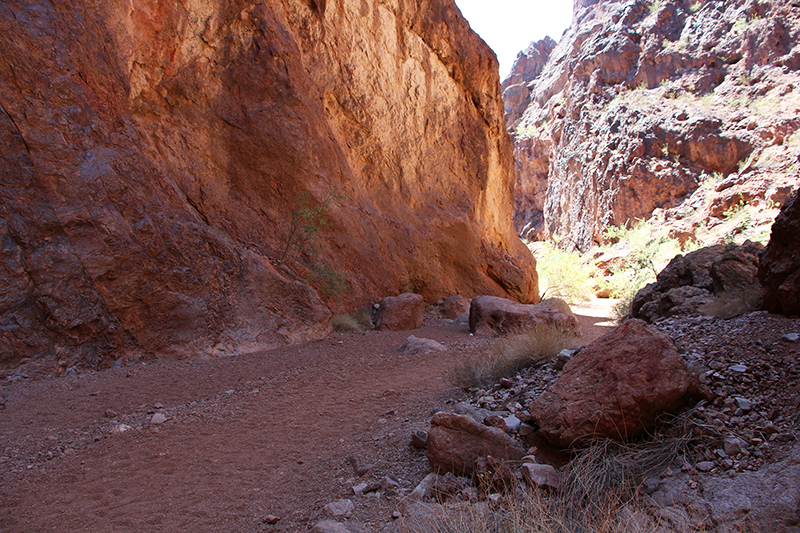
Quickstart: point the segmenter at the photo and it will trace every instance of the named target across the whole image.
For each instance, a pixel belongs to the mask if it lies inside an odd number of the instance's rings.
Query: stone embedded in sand
[[[800,198],[800,191],[781,209],[772,227],[772,231],[769,243],[761,255],[758,276],[765,288],[764,305],[767,310],[790,315],[800,314]]]
[[[351,515],[355,507],[352,501],[348,499],[342,499],[337,501],[329,503],[323,507],[323,512],[328,516],[334,517],[347,516]]]
[[[631,319],[608,334],[585,347],[568,362],[559,377],[530,407],[530,414],[540,427],[540,432],[550,443],[563,447],[582,446],[598,437],[624,439],[636,436],[653,427],[658,416],[666,412],[673,412],[683,405],[692,382],[684,362],[671,339],[642,320]]]
[[[503,334],[526,328],[538,324],[542,324],[553,327],[564,332],[578,332],[578,323],[575,317],[563,313],[552,307],[544,305],[528,305],[497,297],[487,296],[478,296],[472,300],[469,317],[470,323],[470,331],[475,334],[484,336]]]
[[[376,330],[401,331],[420,328],[423,324],[425,305],[423,297],[419,294],[405,293],[395,297],[389,297],[385,298],[380,302],[380,306],[376,315]]]
[[[463,296],[459,295],[453,295],[446,299],[442,304],[441,309],[442,315],[449,319],[455,320],[461,315],[469,312],[470,304],[470,300]]]
[[[450,413],[438,413],[432,418],[427,443],[427,456],[432,468],[438,472],[452,472],[459,476],[471,476],[476,467],[478,459],[490,456],[499,462],[520,460],[525,454],[524,450],[504,432],[496,428],[483,425],[469,417]]]
[[[434,340],[430,339],[418,338],[412,335],[411,334],[397,349],[402,353],[411,355],[416,354],[424,354],[439,351],[445,351],[446,347]]]

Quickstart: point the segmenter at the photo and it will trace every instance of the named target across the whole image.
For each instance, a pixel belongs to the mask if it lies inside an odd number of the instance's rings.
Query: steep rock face
[[[800,197],[796,194],[782,209],[773,226],[770,242],[761,254],[758,276],[765,288],[764,304],[766,309],[773,312],[795,315],[800,315]]]
[[[732,200],[721,210],[707,209],[705,221],[740,201],[766,204],[779,189],[782,202],[797,183],[796,172],[800,98],[797,88],[800,51],[798,45],[800,9],[787,0],[761,4],[748,1],[721,2],[678,0],[605,0],[575,2],[575,18],[539,75],[527,81],[527,109],[519,116],[519,94],[511,101],[516,107],[506,115],[509,130],[514,132],[518,180],[515,225],[528,238],[564,237],[564,244],[586,249],[601,238],[603,228],[635,218],[647,218],[657,209],[664,209],[669,220],[678,221],[686,216],[682,204],[691,212],[708,207],[690,196],[708,176],[735,177],[736,184],[724,194]],[[515,71],[525,72],[525,65],[516,65]]]
[[[510,200],[513,188],[511,145],[504,130],[496,60],[448,0],[396,3],[341,1],[138,2],[73,0],[56,4],[21,0],[0,5],[0,116],[3,160],[0,208],[1,263],[0,346],[4,368],[28,362],[45,372],[77,364],[101,367],[120,357],[189,356],[195,353],[225,353],[317,338],[330,331],[330,313],[318,294],[344,274],[347,278],[340,307],[359,305],[411,287],[431,300],[448,295],[490,293],[532,302],[538,291],[533,260],[512,232]],[[297,245],[297,213],[325,210],[329,224],[317,224],[315,240]]]

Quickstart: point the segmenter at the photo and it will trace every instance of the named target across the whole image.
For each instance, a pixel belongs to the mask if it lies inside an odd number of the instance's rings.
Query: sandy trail
[[[376,481],[390,473],[411,486],[426,474],[425,456],[408,445],[412,430],[423,427],[432,410],[443,409],[463,395],[449,382],[449,371],[461,361],[492,349],[497,340],[470,336],[467,329],[433,319],[414,332],[370,332],[364,335],[336,333],[321,341],[268,352],[205,360],[171,361],[4,387],[7,408],[0,412],[0,532],[207,531],[307,531],[321,516],[321,506],[348,495],[353,476],[344,459],[350,455],[376,466],[362,479]],[[354,518],[379,530],[389,519],[398,502],[384,497],[359,501]],[[576,308],[586,343],[609,330],[607,302]],[[423,355],[403,355],[395,349],[410,335],[437,340],[449,348],[446,352]],[[153,412],[163,412],[169,419],[159,426],[150,423]],[[282,518],[276,525],[265,525],[263,518],[270,514]],[[119,435],[110,432],[121,423],[133,428]]]

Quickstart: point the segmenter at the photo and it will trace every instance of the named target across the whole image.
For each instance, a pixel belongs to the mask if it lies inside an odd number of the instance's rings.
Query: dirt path
[[[7,408],[0,412],[0,531],[79,532],[134,531],[307,531],[322,515],[323,505],[349,495],[354,481],[377,481],[391,473],[409,488],[427,474],[425,456],[408,445],[412,430],[424,427],[432,409],[444,409],[462,395],[447,379],[452,368],[465,359],[491,350],[496,340],[469,336],[467,329],[430,319],[422,329],[398,333],[334,334],[322,341],[264,353],[195,361],[171,361],[5,387]],[[400,500],[384,496],[359,499],[354,518],[379,530],[390,518]],[[403,355],[395,350],[410,333],[442,342],[449,350],[427,355]],[[601,309],[578,309],[585,343],[609,330]],[[375,466],[365,477],[356,480],[344,459],[350,455]],[[166,414],[166,422],[156,425],[150,421],[155,412]],[[281,517],[276,526],[264,523],[266,515]],[[121,423],[132,429],[113,435]]]

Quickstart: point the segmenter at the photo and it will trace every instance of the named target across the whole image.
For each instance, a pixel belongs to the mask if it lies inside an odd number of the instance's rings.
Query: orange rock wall
[[[350,311],[384,296],[413,288],[431,301],[455,293],[508,295],[525,302],[537,299],[535,264],[512,230],[513,159],[503,119],[496,58],[465,22],[451,0],[387,1],[120,1],[71,0],[52,4],[31,0],[0,5],[0,155],[3,159],[0,207],[0,235],[4,244],[0,257],[0,365],[8,368],[33,363],[37,371],[50,372],[74,365],[105,366],[118,357],[189,356],[198,353],[226,353],[321,337],[330,330],[330,312]],[[303,194],[315,205],[334,199],[327,207],[330,224],[288,261],[284,256],[293,214]],[[342,299],[324,302],[315,289],[312,269],[320,264],[348,276]]]

